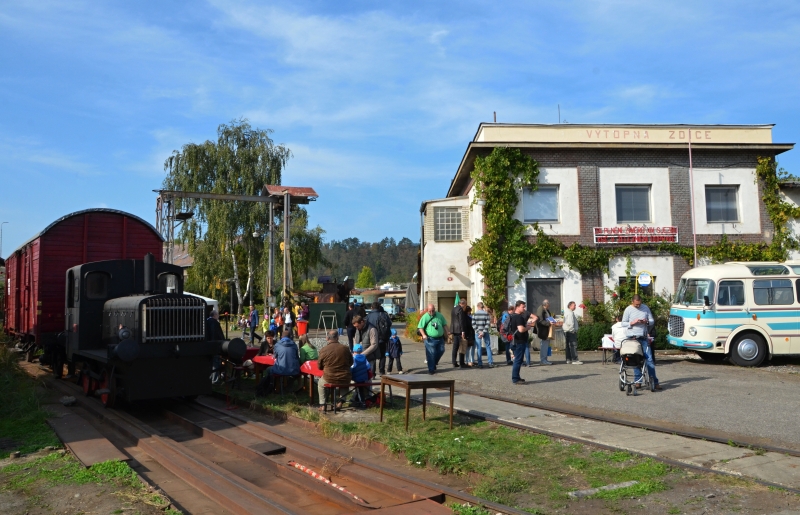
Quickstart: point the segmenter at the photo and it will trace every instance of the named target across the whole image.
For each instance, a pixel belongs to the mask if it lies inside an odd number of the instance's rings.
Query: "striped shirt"
[[[645,304],[641,304],[638,309],[632,305],[630,305],[625,309],[622,320],[622,325],[627,328],[627,335],[630,337],[641,337],[647,335],[649,327],[652,327],[655,323],[654,318],[651,311]],[[648,325],[641,324],[631,325],[629,323],[639,319],[645,319],[648,321]]]
[[[491,320],[489,315],[486,311],[478,310],[473,313],[472,321],[472,325],[476,335],[482,333],[488,333],[490,326]]]

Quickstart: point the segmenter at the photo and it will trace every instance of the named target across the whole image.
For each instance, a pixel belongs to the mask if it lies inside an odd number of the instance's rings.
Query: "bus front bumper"
[[[668,336],[667,340],[669,344],[677,347],[691,349],[713,349],[714,345],[713,342],[693,341],[683,339],[671,336]]]

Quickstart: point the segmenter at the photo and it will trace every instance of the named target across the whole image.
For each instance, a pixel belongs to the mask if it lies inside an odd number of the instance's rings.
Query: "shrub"
[[[611,324],[603,322],[596,323],[591,323],[579,326],[578,335],[578,350],[595,350],[602,345],[602,339],[603,335],[611,333]]]
[[[406,318],[406,337],[416,342],[421,342],[421,338],[417,332],[417,328],[422,312],[420,311],[416,311],[411,313],[407,313]]]

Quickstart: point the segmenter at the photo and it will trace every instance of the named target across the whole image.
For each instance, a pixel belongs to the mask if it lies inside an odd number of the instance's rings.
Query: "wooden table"
[[[412,374],[403,374],[405,375],[381,376],[380,407],[380,422],[383,420],[384,399],[385,385],[394,386],[405,389],[405,429],[408,430],[408,426],[410,405],[410,396],[411,390],[418,389],[423,389],[422,409],[423,411],[423,420],[426,420],[427,388],[449,388],[450,392],[450,430],[453,426],[454,400],[454,379],[434,379],[430,375]]]

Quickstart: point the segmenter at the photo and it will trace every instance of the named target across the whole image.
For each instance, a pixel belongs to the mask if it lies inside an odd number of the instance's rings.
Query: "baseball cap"
[[[360,344],[355,344],[353,348],[354,352],[358,353],[363,352],[363,346]]]
[[[397,335],[397,331],[395,329],[391,329],[391,334],[392,336],[396,336]]]

